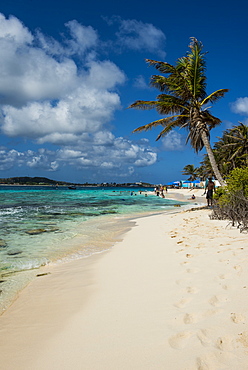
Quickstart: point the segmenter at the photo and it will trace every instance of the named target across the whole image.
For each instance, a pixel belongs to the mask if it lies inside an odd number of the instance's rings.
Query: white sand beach
[[[135,224],[112,249],[104,253],[58,266],[43,268],[49,274],[38,277],[23,290],[16,301],[0,318],[0,348],[1,370],[151,370],[197,370],[216,369],[243,370],[248,369],[248,253],[247,234],[241,234],[238,229],[227,226],[228,221],[209,220],[210,209],[169,213],[135,219]],[[169,191],[168,196],[188,198],[192,191]],[[193,191],[198,200],[204,203],[203,190]]]

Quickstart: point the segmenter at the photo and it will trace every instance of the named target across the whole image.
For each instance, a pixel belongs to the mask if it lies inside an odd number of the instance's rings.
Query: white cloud
[[[22,158],[23,154],[15,150],[10,150],[8,151],[4,150],[0,150],[0,170],[7,170],[13,167],[17,162],[20,163],[22,162]]]
[[[231,104],[231,108],[233,112],[243,115],[248,115],[248,97],[243,97],[245,98],[238,98],[235,102]]]
[[[119,40],[125,45],[131,49],[138,50],[144,50],[155,51],[159,50],[162,44],[165,40],[165,36],[163,32],[151,24],[141,22],[134,20],[122,20],[120,26],[120,30],[118,33]]]
[[[144,76],[140,75],[138,76],[137,76],[134,82],[134,87],[135,87],[139,89],[149,89],[149,86],[145,80]]]
[[[27,47],[23,45],[18,47],[12,42],[7,49],[4,46],[5,40],[0,39],[1,56],[0,61],[0,104],[19,107],[24,105],[31,101],[50,99],[60,99],[65,95],[71,93],[79,83],[77,73],[77,68],[73,60],[65,59],[59,62],[46,54],[43,50],[32,47]]]
[[[72,40],[68,40],[67,43],[72,53],[84,53],[86,50],[97,46],[98,40],[98,35],[96,31],[90,26],[84,26],[78,23],[76,20],[72,20],[65,24],[69,29],[72,37]]]
[[[69,32],[69,37],[63,37],[63,43],[59,42],[52,37],[43,34],[38,30],[36,33],[36,41],[41,48],[48,54],[55,56],[58,55],[71,56],[77,54],[81,56],[86,52],[97,47],[99,42],[98,33],[90,26],[86,26],[82,25],[75,20],[71,20],[65,24]]]
[[[9,17],[9,19],[6,19],[3,14],[0,13],[0,36],[1,40],[5,42],[6,46],[9,44],[10,46],[13,42],[16,46],[21,45],[23,45],[32,43],[33,39],[32,35],[28,30],[16,17],[12,16]]]
[[[99,131],[101,132],[97,132],[94,136],[94,144],[97,145],[112,145],[114,140],[114,136],[111,132],[107,131]]]
[[[165,57],[164,46],[166,38],[163,32],[150,23],[145,23],[133,19],[129,19],[125,20],[118,16],[114,16],[109,19],[105,18],[105,19],[110,26],[116,23],[119,24],[119,29],[116,33],[117,39],[117,44],[122,48],[124,47],[128,49],[139,51],[146,51],[153,52],[158,54],[163,58]]]
[[[54,161],[55,153],[44,149],[41,149],[36,152],[29,150],[25,152],[19,152],[15,150],[0,150],[0,170],[8,170],[17,165],[19,167],[24,167],[44,169],[49,171],[53,171],[57,170],[58,166],[57,162]]]
[[[48,101],[30,103],[23,107],[19,108],[8,106],[3,107],[4,118],[3,120],[2,129],[5,134],[12,137],[17,136],[22,136],[28,138],[38,139],[40,143],[49,142],[62,144],[62,138],[69,134],[71,140],[78,140],[78,135],[85,133],[95,132],[99,131],[106,122],[110,121],[115,110],[120,108],[120,97],[115,93],[104,90],[103,86],[97,88],[87,83],[86,83],[74,90],[70,95],[66,96],[55,105]]]
[[[105,133],[105,138],[109,136],[109,140],[100,143],[98,135],[94,141],[95,145],[85,142],[83,149],[80,150],[81,144],[78,148],[68,147],[62,148],[54,151],[42,148],[37,151],[28,150],[23,152],[19,152],[14,150],[9,150],[4,149],[0,151],[0,170],[4,170],[9,169],[15,166],[44,169],[50,171],[55,171],[64,166],[72,166],[81,169],[94,169],[96,168],[106,170],[122,169],[119,174],[114,172],[115,177],[122,174],[130,168],[149,166],[155,163],[157,159],[157,154],[147,144],[143,143],[135,144],[131,141],[120,137],[116,138],[110,133]],[[118,145],[122,143],[123,145]]]
[[[174,151],[183,150],[185,146],[183,136],[177,132],[175,131],[170,131],[166,136],[161,139],[162,141],[163,149],[167,151]]]
[[[0,67],[0,122],[2,133],[10,137],[19,137],[34,140],[40,145],[47,143],[59,145],[60,149],[51,151],[45,148],[34,150],[21,151],[4,149],[0,151],[0,169],[5,170],[17,166],[55,171],[65,166],[111,171],[117,176],[119,171],[119,175],[131,174],[134,168],[155,164],[158,155],[149,145],[149,140],[132,141],[122,137],[116,137],[107,126],[114,116],[115,111],[121,108],[121,103],[118,88],[126,79],[124,72],[112,61],[98,59],[96,50],[100,42],[97,32],[90,26],[86,27],[73,20],[66,24],[69,35],[60,42],[39,32],[32,34],[16,17],[5,18],[0,12],[0,46],[1,50]],[[140,22],[119,20],[121,27],[117,37],[128,47],[137,50],[158,50],[164,40],[164,34],[151,25]],[[144,81],[140,75],[139,84],[144,86]]]

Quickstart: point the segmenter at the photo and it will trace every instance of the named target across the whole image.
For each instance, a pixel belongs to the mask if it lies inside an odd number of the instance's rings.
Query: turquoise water
[[[44,187],[12,186],[0,186],[0,303],[0,311],[4,310],[11,303],[17,292],[21,289],[38,273],[37,269],[47,264],[64,262],[98,253],[109,248],[115,239],[129,227],[128,220],[142,215],[161,212],[169,209],[179,202],[154,196],[148,192],[154,189],[134,188],[86,188],[78,187],[75,191],[64,187],[53,188],[48,186]]]

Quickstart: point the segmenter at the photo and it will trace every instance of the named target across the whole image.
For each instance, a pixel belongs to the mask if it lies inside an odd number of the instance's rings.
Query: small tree
[[[193,181],[197,179],[198,175],[198,168],[197,168],[192,164],[192,165],[190,164],[186,165],[183,169],[182,174],[190,177],[187,179],[190,181]]]
[[[227,180],[227,186],[217,191],[215,198],[217,202],[216,206],[213,210],[212,218],[225,219],[229,219],[232,223],[233,226],[237,226],[241,231],[248,231],[248,167],[244,168],[238,168],[233,170],[230,174]]]

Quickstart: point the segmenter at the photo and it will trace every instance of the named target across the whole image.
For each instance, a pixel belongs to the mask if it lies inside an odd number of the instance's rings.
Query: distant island
[[[100,187],[98,186],[105,187],[152,187],[155,185],[148,183],[143,182],[129,183],[105,183],[107,182],[101,183],[75,183],[62,181],[58,181],[46,178],[47,177],[30,177],[27,176],[23,177],[0,178],[0,185],[33,185],[48,186],[46,185],[55,186],[69,186],[73,185],[75,186],[96,187]]]

